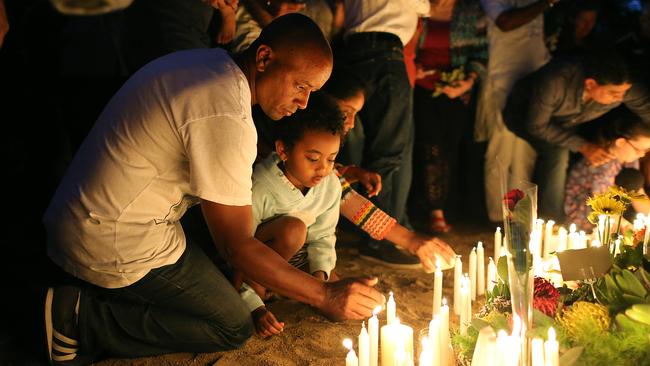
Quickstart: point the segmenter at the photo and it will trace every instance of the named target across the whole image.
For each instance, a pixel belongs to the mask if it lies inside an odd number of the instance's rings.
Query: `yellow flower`
[[[610,190],[601,194],[596,195],[587,199],[587,205],[591,207],[592,212],[588,217],[589,221],[594,224],[598,222],[598,215],[622,215],[626,209],[629,200],[628,195],[624,197],[618,194],[614,194]]]
[[[575,339],[586,324],[595,325],[599,330],[604,331],[608,330],[611,324],[611,320],[606,307],[602,305],[583,301],[577,301],[570,308],[564,311],[561,315],[559,313],[556,318],[561,325],[565,328],[570,337]]]
[[[620,197],[624,200],[627,198],[627,201],[640,200],[648,200],[648,196],[644,194],[637,191],[632,190],[628,190],[622,187],[618,186],[609,186],[609,192]]]

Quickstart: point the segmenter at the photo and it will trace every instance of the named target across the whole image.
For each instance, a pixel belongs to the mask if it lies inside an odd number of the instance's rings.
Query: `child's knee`
[[[283,227],[279,238],[287,248],[293,250],[294,253],[301,248],[304,244],[306,239],[307,233],[307,228],[304,222],[298,218],[287,216],[283,218]]]

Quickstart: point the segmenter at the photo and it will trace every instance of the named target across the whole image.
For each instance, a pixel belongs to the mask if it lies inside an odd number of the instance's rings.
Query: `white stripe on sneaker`
[[[55,329],[52,329],[53,332],[53,336],[57,339],[62,341],[70,345],[78,345],[78,341],[70,338],[60,333]]]
[[[52,357],[53,360],[59,362],[74,360],[75,359],[77,355],[76,353],[71,353],[73,354],[59,355],[53,354]]]
[[[78,348],[74,348],[64,347],[54,343],[53,346],[53,350],[63,353],[69,354],[70,353],[76,353],[78,350]]]

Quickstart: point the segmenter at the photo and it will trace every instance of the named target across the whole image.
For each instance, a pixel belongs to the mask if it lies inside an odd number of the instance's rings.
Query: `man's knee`
[[[213,325],[215,330],[215,348],[219,351],[234,349],[241,347],[253,335],[255,330],[251,314],[243,302],[235,306],[231,306],[227,313],[227,320],[214,321]]]

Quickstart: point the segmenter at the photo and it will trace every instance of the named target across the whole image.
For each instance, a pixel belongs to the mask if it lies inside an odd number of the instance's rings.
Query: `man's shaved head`
[[[252,93],[254,100],[270,118],[276,120],[292,114],[298,109],[305,109],[310,93],[319,89],[329,78],[333,64],[333,58],[330,46],[320,29],[310,18],[300,14],[292,13],[277,18],[263,29],[259,37],[249,48],[246,52],[250,58],[255,58],[255,73]]]
[[[315,52],[326,58],[332,59],[332,51],[328,41],[316,23],[307,16],[297,13],[292,13],[276,18],[263,29],[259,37],[251,46],[252,49],[256,49],[261,45],[266,45],[277,51],[287,51],[292,54],[303,51],[311,52]]]

